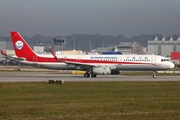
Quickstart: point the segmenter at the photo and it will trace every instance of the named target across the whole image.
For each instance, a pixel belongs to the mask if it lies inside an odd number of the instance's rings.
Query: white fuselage
[[[45,59],[41,59],[41,61],[39,61],[37,57],[33,58],[33,61],[28,61],[24,60],[19,62],[32,65],[39,67],[48,69],[65,70],[85,70],[86,68],[81,66],[85,65],[83,64],[93,65],[97,67],[105,66],[111,68],[111,70],[143,70],[150,71],[165,70],[170,69],[174,67],[174,64],[171,62],[166,58],[162,56],[152,55],[59,55],[56,57],[63,59],[63,61],[71,62],[76,63],[82,63],[82,65],[70,64],[72,65],[67,64],[64,62],[55,62],[47,61],[46,58],[53,58],[53,55],[37,55]]]

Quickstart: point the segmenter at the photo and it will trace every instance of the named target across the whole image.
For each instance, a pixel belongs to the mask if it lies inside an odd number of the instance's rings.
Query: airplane
[[[1,50],[1,54],[10,60],[16,61],[16,62],[20,63],[21,60],[25,60],[23,59],[21,59],[16,56],[14,50]]]
[[[14,50],[1,50],[1,54],[5,56],[11,57],[14,56],[15,58],[15,54]]]
[[[87,78],[91,76],[91,77],[95,77],[98,75],[106,75],[111,74],[112,71],[120,71],[124,70],[137,71],[152,71],[153,73],[153,78],[156,78],[156,71],[164,70],[168,70],[174,68],[174,63],[173,63],[167,58],[162,56],[156,55],[57,55],[53,52],[50,52],[53,54],[45,55],[39,55],[33,51],[23,38],[18,32],[14,31],[13,31],[11,32],[10,32],[16,56],[18,57],[20,63],[22,63],[42,68],[58,70],[82,70],[86,71],[84,75]]]

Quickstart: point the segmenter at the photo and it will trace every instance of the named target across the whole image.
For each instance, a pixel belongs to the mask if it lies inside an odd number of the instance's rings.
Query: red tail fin
[[[16,56],[20,58],[26,58],[26,60],[32,60],[36,57],[38,56],[35,54],[35,53],[26,42],[18,32],[10,32],[11,34],[11,36],[15,52]]]

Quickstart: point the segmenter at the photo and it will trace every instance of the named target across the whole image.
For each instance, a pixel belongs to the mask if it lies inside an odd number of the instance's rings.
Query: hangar
[[[173,39],[173,37],[170,37],[167,41],[165,37],[163,37],[160,41],[157,36],[156,36],[154,40],[153,41],[151,40],[148,41],[148,54],[163,55],[161,56],[169,57],[171,56],[171,52],[176,52],[178,51],[179,53],[180,49],[180,36],[176,39],[177,40]]]

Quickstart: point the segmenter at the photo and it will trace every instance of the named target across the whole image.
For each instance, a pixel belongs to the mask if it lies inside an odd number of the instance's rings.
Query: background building
[[[114,47],[101,47],[97,48],[91,51],[95,53],[96,52],[97,53],[101,53],[105,52],[114,51]]]
[[[145,54],[146,52],[144,49],[139,43],[135,42],[119,42],[121,43],[117,46],[115,46],[115,52],[122,52],[124,54]]]
[[[42,54],[45,52],[45,46],[41,45],[38,46],[38,45],[34,46],[33,45],[33,49],[35,53]]]
[[[171,52],[173,52],[180,51],[180,38],[179,36],[177,40],[173,40],[173,39],[171,36],[169,40],[166,40],[164,36],[161,40],[157,40],[159,39],[156,37],[155,38],[153,41],[148,41],[148,54],[163,55],[161,56],[169,57],[171,56]]]
[[[0,41],[0,51],[3,50],[11,49],[12,51],[13,47],[11,42],[4,41]],[[2,54],[0,54],[0,61],[2,61],[4,59]]]
[[[134,42],[120,42],[119,45],[112,47],[102,47],[94,49],[92,52],[102,53],[105,52],[119,52],[123,54],[146,54],[146,49],[139,44],[140,43]]]
[[[66,48],[65,45],[66,47],[66,39],[64,38],[54,38],[54,51],[59,51],[67,49]]]

